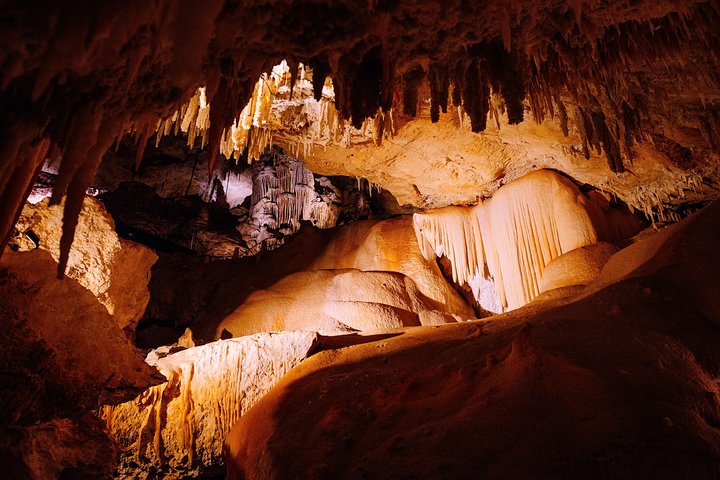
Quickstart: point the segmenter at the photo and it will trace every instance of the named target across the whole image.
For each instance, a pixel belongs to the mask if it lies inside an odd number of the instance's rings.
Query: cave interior
[[[0,1],[0,459],[4,478],[23,479],[537,479],[720,479],[720,91],[720,0],[198,0],[18,1]]]

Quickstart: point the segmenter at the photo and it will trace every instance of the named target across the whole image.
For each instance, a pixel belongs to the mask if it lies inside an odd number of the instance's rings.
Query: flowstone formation
[[[360,179],[357,189],[343,191],[328,178],[321,176],[316,176],[306,168],[303,162],[285,154],[281,149],[275,148],[269,153],[261,156],[253,165],[253,187],[250,206],[247,220],[238,228],[247,247],[244,255],[256,254],[262,250],[271,250],[282,244],[284,237],[295,234],[300,228],[300,221],[306,221],[319,228],[325,229],[336,226],[339,221],[346,222],[360,218],[366,218],[371,212],[369,195],[373,195],[370,187],[368,195],[362,190]]]
[[[313,332],[285,332],[277,334],[260,334],[236,339],[222,340],[201,346],[162,348],[150,352],[146,361],[160,371],[167,381],[144,391],[134,399],[121,404],[102,407],[100,414],[110,433],[121,449],[117,478],[138,479],[162,478],[171,479],[218,474],[223,468],[223,440],[233,424],[263,396],[289,370],[309,355],[318,337]]]
[[[563,254],[580,247],[593,244],[601,240],[611,241],[629,237],[638,232],[642,224],[628,212],[613,208],[605,201],[588,198],[569,180],[552,171],[538,171],[521,178],[499,189],[492,198],[474,207],[453,207],[414,214],[413,219],[418,242],[426,259],[446,256],[452,266],[452,278],[457,283],[470,285],[477,300],[481,298],[479,285],[491,278],[496,288],[497,298],[482,306],[487,309],[504,311],[517,308],[529,302],[540,293],[540,280],[546,265]]]
[[[720,203],[715,204],[658,235],[652,235],[617,253],[581,299],[545,310],[521,309],[486,321],[407,329],[401,334],[315,355],[292,371],[233,427],[226,442],[229,480],[285,479],[301,472],[302,478],[393,479],[399,475],[422,479],[513,478],[715,478],[720,451],[717,343],[720,339],[720,299],[717,294],[719,259],[715,252],[720,230]]]
[[[438,325],[464,320],[461,316],[448,313],[445,305],[434,302],[423,295],[410,278],[396,272],[376,272],[347,269],[300,272],[290,275],[266,289],[256,291],[249,295],[240,307],[222,320],[215,333],[216,339],[226,334],[236,337],[264,331],[305,330],[316,331],[324,335],[336,335],[364,331],[388,330],[405,326]]]

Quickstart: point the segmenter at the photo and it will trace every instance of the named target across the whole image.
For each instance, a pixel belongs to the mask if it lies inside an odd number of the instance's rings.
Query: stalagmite
[[[527,303],[540,293],[539,284],[544,267],[553,259],[566,252],[598,241],[598,234],[588,209],[589,202],[570,181],[551,171],[537,171],[500,188],[492,198],[474,207],[450,207],[413,215],[417,239],[425,258],[431,259],[437,256],[446,256],[451,262],[453,280],[458,283],[478,283],[477,276],[494,279],[502,310],[515,309]]]

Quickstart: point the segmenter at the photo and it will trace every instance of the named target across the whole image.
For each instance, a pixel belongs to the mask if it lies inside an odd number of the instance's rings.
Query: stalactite
[[[515,71],[510,75],[502,78],[500,84],[500,91],[504,99],[508,118],[508,123],[512,125],[521,123],[524,118],[524,107],[523,103],[525,96],[525,91],[520,77]]]
[[[151,135],[151,131],[148,127],[143,128],[138,137],[136,148],[136,152],[134,164],[134,168],[136,172],[139,170],[146,146],[149,139]]]
[[[439,120],[439,113],[441,109],[443,113],[447,113],[447,108],[449,89],[449,78],[446,67],[434,64],[430,66],[428,73],[428,79],[430,84],[431,100],[431,121],[434,123]]]
[[[494,280],[503,310],[514,309],[526,304],[539,294],[539,280],[545,265],[558,256],[575,248],[598,241],[598,234],[587,209],[587,200],[570,181],[551,171],[538,171],[508,184],[498,190],[493,198],[474,207],[450,207],[413,215],[413,219],[418,243],[425,258],[430,259],[443,255],[451,261],[453,280],[460,284],[475,282],[478,275]]]
[[[601,112],[593,112],[592,120],[597,137],[596,138],[598,145],[601,145],[605,152],[610,169],[615,173],[624,172],[624,167],[620,153],[620,149],[617,142],[617,132],[613,133],[608,128],[605,117]]]
[[[67,196],[63,214],[62,236],[60,242],[60,251],[58,263],[58,277],[63,278],[67,264],[78,221],[86,191],[90,187],[103,156],[115,140],[118,134],[118,128],[124,121],[112,118],[103,120],[98,129],[96,137],[90,150],[86,152],[85,161],[76,171],[67,189]]]
[[[316,101],[320,101],[322,98],[323,87],[325,83],[325,79],[329,76],[330,69],[326,58],[322,57],[313,57],[309,63],[313,76],[313,87],[314,97]]]
[[[566,137],[569,135],[568,120],[567,111],[564,103],[559,101],[558,106],[559,117],[561,130],[564,136]]]
[[[365,55],[361,63],[358,67],[358,74],[351,80],[349,112],[351,117],[351,123],[354,128],[360,129],[366,118],[374,116],[380,103],[383,90],[383,62],[379,56],[378,52],[372,52]]]
[[[425,75],[421,68],[416,68],[403,76],[403,113],[414,117],[417,115],[418,93],[419,85]]]
[[[463,107],[470,117],[471,123],[471,130],[476,133],[485,130],[487,122],[487,117],[489,106],[489,88],[485,77],[480,68],[480,62],[477,60],[472,60],[464,72],[464,88],[462,96],[463,100]]]
[[[98,110],[94,111],[89,104],[83,107],[72,121],[72,125],[69,130],[67,142],[62,149],[63,153],[63,159],[53,189],[53,193],[50,201],[51,205],[59,204],[69,185],[76,174],[77,170],[82,167],[87,158],[87,153],[92,147],[97,137],[102,117],[102,112]]]
[[[631,159],[634,143],[668,124],[700,132],[702,147],[715,151],[720,143],[720,122],[715,92],[719,89],[720,11],[717,1],[660,3],[647,15],[631,2],[588,6],[576,1],[567,8],[539,8],[530,2],[514,1],[512,5],[470,10],[469,18],[451,22],[439,21],[427,24],[429,38],[441,40],[432,52],[420,47],[404,28],[422,24],[411,5],[391,1],[368,17],[363,2],[337,6],[322,1],[311,17],[294,8],[276,22],[272,13],[213,2],[206,8],[163,4],[115,6],[89,5],[81,14],[61,2],[44,9],[31,6],[10,11],[20,19],[8,22],[1,42],[4,69],[0,75],[0,105],[8,118],[34,118],[33,137],[49,139],[63,151],[53,202],[58,203],[80,168],[105,115],[126,111],[132,117],[120,130],[144,134],[150,112],[163,118],[158,127],[158,135],[187,130],[189,144],[211,145],[211,171],[221,149],[239,157],[243,151],[263,151],[251,141],[266,142],[272,135],[256,124],[240,133],[245,123],[238,120],[268,59],[287,53],[298,59],[309,58],[315,80],[312,90],[316,99],[323,100],[324,77],[333,73],[339,120],[351,118],[355,128],[362,129],[367,119],[391,110],[395,70],[408,72],[419,65],[434,71],[436,65],[445,65],[431,83],[432,119],[443,106],[445,78],[452,78],[453,103],[469,114],[473,132],[485,128],[490,90],[502,95],[510,124],[522,120],[522,101],[526,100],[537,122],[556,115],[565,126],[568,112],[581,109],[575,125],[582,138],[583,154],[599,148],[606,154],[611,170],[620,172]],[[16,142],[9,136],[7,142],[18,147],[12,156],[4,153],[0,167],[0,193],[3,197],[27,141]],[[213,109],[201,107],[192,91],[204,81]],[[462,13],[469,2],[443,2],[443,11]],[[309,36],[310,26],[327,24],[331,36]],[[335,136],[345,139],[351,135],[340,120]],[[348,37],[341,42],[329,39],[343,27]],[[312,142],[306,138],[301,140],[303,150],[312,151]],[[258,110],[253,109],[244,120],[256,121]],[[41,10],[53,22],[36,21]],[[295,68],[288,75],[288,85],[294,87]],[[297,16],[302,34],[291,28]],[[387,121],[375,130],[386,135]],[[272,49],[265,58],[258,51]]]
[[[0,232],[0,253],[3,251],[12,233],[12,228],[15,224],[23,208],[23,204],[29,193],[49,150],[50,144],[49,139],[35,139],[25,144],[16,167],[11,175],[12,181],[8,182],[7,187],[0,190]]]

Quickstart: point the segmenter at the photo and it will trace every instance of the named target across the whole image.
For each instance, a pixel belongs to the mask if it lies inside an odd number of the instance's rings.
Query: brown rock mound
[[[39,251],[21,253],[6,251],[0,264],[0,378],[0,437],[7,440],[0,442],[0,457],[6,460],[3,464],[17,466],[17,475],[9,478],[57,479],[67,469],[68,478],[79,478],[83,472],[92,476],[113,467],[113,455],[110,441],[94,421],[84,419],[83,413],[95,409],[101,403],[117,403],[131,398],[143,389],[160,381],[160,377],[154,369],[143,362],[139,353],[130,343],[108,312],[88,290],[69,277],[59,281],[55,276],[56,263],[47,252]]]
[[[114,221],[100,202],[91,197],[85,197],[77,228],[75,240],[69,257],[67,275],[92,292],[115,319],[121,328],[131,332],[142,315],[151,295],[147,287],[150,276],[150,269],[157,259],[155,253],[147,247],[119,238],[115,231]],[[54,206],[49,206],[49,198],[35,205],[27,204],[23,210],[16,227],[18,234],[10,242],[11,247],[21,250],[30,250],[36,248],[48,251],[56,262],[59,258],[64,202]]]
[[[334,335],[356,331],[381,330],[407,326],[430,325],[455,322],[461,318],[444,312],[444,306],[425,297],[410,278],[395,272],[365,272],[357,270],[344,269],[340,270],[318,270],[292,274],[266,289],[253,292],[242,305],[220,323],[215,334],[217,339],[226,331],[235,337],[265,331],[301,330],[316,331],[325,335]]]
[[[720,240],[720,202],[684,222],[646,255],[646,262],[602,287],[589,287],[593,293],[573,303],[543,311],[523,309],[487,321],[408,330],[401,336],[317,354],[296,368],[236,424],[227,439],[228,479],[333,478],[421,478],[425,479],[510,478],[716,478],[720,455],[720,398],[717,387],[720,371],[717,345],[720,340],[719,258],[714,251]]]

